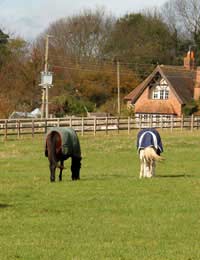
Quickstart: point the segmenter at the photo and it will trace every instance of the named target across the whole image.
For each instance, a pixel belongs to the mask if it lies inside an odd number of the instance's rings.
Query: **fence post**
[[[46,134],[47,132],[47,119],[45,119],[45,125],[44,130]]]
[[[161,115],[160,125],[161,129],[162,131],[163,129],[163,115]]]
[[[32,118],[32,138],[34,138],[34,120]]]
[[[4,137],[6,141],[7,139],[7,132],[8,128],[7,124],[7,120],[5,120],[5,137]]]
[[[96,115],[94,118],[94,137],[96,134]]]
[[[191,118],[191,131],[193,131],[194,125],[194,115],[192,113]]]
[[[119,117],[118,115],[117,120],[117,130],[119,135],[119,131],[120,125],[119,122],[120,124],[119,119],[120,121]]]
[[[151,113],[150,118],[150,128],[152,128],[153,121],[152,123],[153,120],[153,117]]]
[[[82,115],[82,119],[81,132],[82,137],[84,134],[84,117]]]
[[[139,115],[139,127],[140,131],[142,127],[142,117],[143,116]]]
[[[130,135],[130,117],[128,117],[128,135]]]
[[[197,125],[197,131],[199,128],[199,117],[197,115],[196,119]]]
[[[60,118],[58,118],[57,121],[57,127],[60,127]]]
[[[108,134],[108,116],[106,116],[106,134]]]
[[[70,127],[72,127],[72,116],[70,116]]]
[[[171,131],[172,133],[174,124],[172,123],[174,123],[173,120],[173,115],[171,115]]]
[[[20,137],[20,120],[17,120],[17,134],[19,140]]]
[[[181,131],[183,131],[184,125],[184,115],[182,113],[181,120]]]

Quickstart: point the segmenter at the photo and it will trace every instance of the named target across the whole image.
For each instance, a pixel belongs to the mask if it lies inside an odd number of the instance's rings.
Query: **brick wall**
[[[169,98],[166,100],[153,100],[150,98],[149,97],[149,88],[146,88],[146,89],[137,101],[136,101],[135,106],[135,110],[136,114],[137,112],[141,113],[141,105],[144,109],[146,114],[146,111],[148,111],[148,108],[144,106],[149,106],[150,102],[152,107],[155,103],[155,108],[158,103],[158,101],[161,105],[163,101],[164,106],[167,108],[167,106],[170,108],[168,111],[168,109],[165,110],[167,111],[156,111],[156,113],[160,113],[162,114],[166,113],[166,115],[171,108],[172,106],[173,108],[173,110],[177,116],[181,116],[182,112],[182,107],[180,103],[170,88],[169,93]],[[149,112],[150,113],[151,113],[150,109]]]
[[[200,67],[197,67],[196,73],[196,77],[194,91],[194,99],[197,100],[200,98]]]

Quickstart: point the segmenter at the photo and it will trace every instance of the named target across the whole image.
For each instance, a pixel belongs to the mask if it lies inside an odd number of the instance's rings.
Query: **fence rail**
[[[161,117],[157,118],[153,117],[143,118],[145,117],[68,117],[64,118],[42,119],[0,119],[0,136],[4,136],[5,140],[9,135],[16,135],[18,138],[22,135],[29,134],[33,137],[37,134],[46,133],[50,127],[57,127],[61,126],[68,127],[72,127],[83,135],[87,132],[93,132],[94,136],[98,131],[104,131],[106,134],[109,131],[115,131],[126,130],[129,134],[131,130],[136,129],[151,127],[159,128],[162,129],[167,128],[172,131],[177,128],[182,130],[187,129],[192,131],[200,128],[200,116],[193,116],[187,117],[177,117],[173,116],[169,117]]]

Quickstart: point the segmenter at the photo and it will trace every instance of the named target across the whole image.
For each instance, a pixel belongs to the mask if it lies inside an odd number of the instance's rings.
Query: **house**
[[[200,94],[200,67],[195,68],[195,60],[193,51],[189,51],[184,59],[184,66],[172,66],[158,65],[155,69],[146,79],[124,98],[128,106],[133,106],[134,108],[135,115],[145,117],[150,116],[157,117],[164,116],[168,117],[173,115],[177,116],[181,116],[183,113],[183,108],[193,100],[199,100]]]

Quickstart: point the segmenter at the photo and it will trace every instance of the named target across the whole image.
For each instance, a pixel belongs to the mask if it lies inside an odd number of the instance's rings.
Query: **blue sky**
[[[0,0],[0,28],[5,32],[10,34],[8,35],[20,36],[28,40],[35,38],[49,26],[49,24],[61,18],[73,15],[78,13],[85,9],[94,9],[97,7],[104,7],[106,11],[111,13],[115,16],[121,16],[127,13],[140,11],[144,9],[155,7],[159,7],[163,5],[167,0]]]

